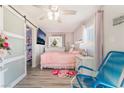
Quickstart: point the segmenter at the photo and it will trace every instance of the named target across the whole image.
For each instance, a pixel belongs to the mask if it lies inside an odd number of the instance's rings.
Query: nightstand
[[[94,57],[86,56],[85,56],[80,55],[76,56],[76,65],[75,70],[77,70],[79,66],[82,66],[80,65],[84,66],[94,69],[96,68],[95,59]],[[81,73],[91,75],[92,73],[92,72],[85,69],[81,69]]]

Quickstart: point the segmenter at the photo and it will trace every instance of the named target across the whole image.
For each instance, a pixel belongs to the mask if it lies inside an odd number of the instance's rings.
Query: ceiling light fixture
[[[60,12],[58,6],[51,6],[49,7],[50,11],[48,13],[48,19],[51,20],[58,20],[60,16]]]

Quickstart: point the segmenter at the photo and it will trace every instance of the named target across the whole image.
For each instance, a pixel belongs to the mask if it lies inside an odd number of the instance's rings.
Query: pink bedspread
[[[41,66],[43,67],[58,68],[66,68],[70,67],[74,68],[75,66],[75,55],[79,55],[78,54],[65,52],[47,52],[42,55],[41,56]]]

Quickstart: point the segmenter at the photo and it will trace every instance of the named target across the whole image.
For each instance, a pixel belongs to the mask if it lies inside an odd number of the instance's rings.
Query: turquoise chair
[[[73,84],[72,82],[72,87],[75,88],[85,88],[83,87],[90,88],[111,88],[124,87],[124,52],[110,51],[105,58],[102,63],[97,72],[97,75],[96,76],[92,76],[86,75],[79,73],[75,76],[75,80],[76,80]],[[78,72],[82,69],[86,69],[94,72],[95,70],[92,69],[88,67],[83,66],[79,66],[78,71]]]

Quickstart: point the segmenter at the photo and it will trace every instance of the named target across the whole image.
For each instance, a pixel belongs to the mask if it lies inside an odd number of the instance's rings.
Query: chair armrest
[[[84,78],[82,79],[87,78],[93,78],[90,76],[81,74],[77,74],[76,77],[78,83],[81,89],[82,88],[84,87],[80,80],[80,78]]]
[[[86,69],[92,71],[96,71],[91,68],[84,66],[79,66],[78,68],[78,72],[81,68]]]
[[[82,74],[77,74],[76,77],[77,79],[77,77],[86,78],[91,78],[93,76]]]
[[[104,86],[106,88],[116,88],[116,87],[102,82],[97,82],[94,84],[94,88],[96,88],[100,85]]]

